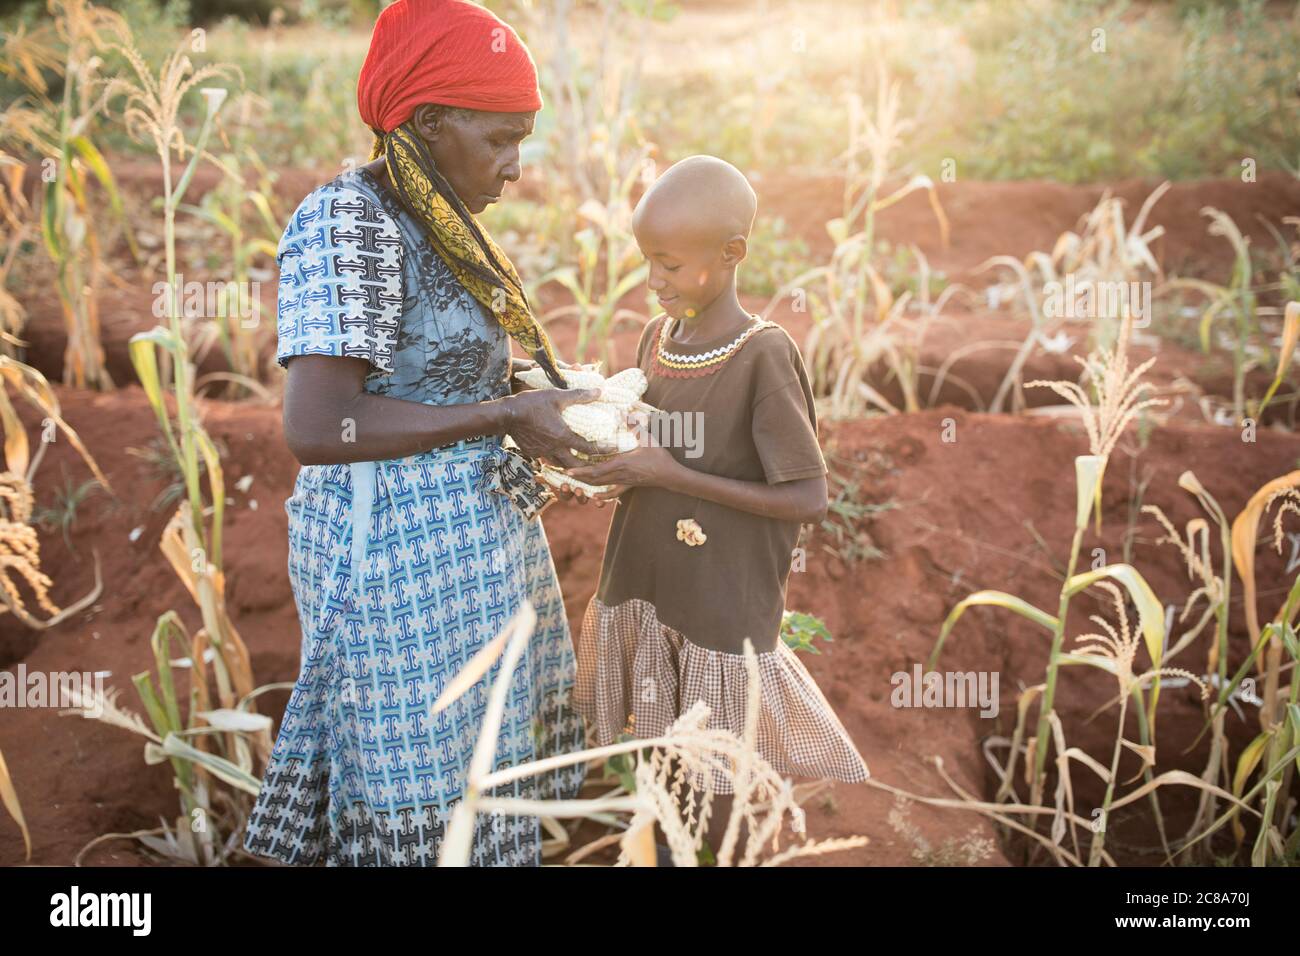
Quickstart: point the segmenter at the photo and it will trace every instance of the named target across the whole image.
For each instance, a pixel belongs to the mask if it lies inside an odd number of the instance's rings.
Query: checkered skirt
[[[704,648],[658,620],[654,605],[634,598],[610,607],[594,597],[585,613],[576,645],[577,667],[573,704],[586,721],[589,746],[604,746],[628,729],[639,738],[660,736],[699,699],[710,707],[709,728],[725,728],[743,738],[748,680],[743,655]],[[783,641],[777,640],[775,650],[756,654],[761,679],[760,706],[755,749],[779,774],[860,783],[870,775],[866,764],[805,666]],[[732,781],[718,769],[711,770],[714,792],[733,793]]]
[[[526,598],[537,610],[537,627],[514,673],[493,762],[497,769],[582,748],[583,722],[570,705],[575,661],[559,587],[540,519],[527,521],[505,495],[492,491],[483,466],[500,453],[500,439],[489,436],[401,459],[376,462],[366,485],[371,506],[358,512],[366,531],[354,553],[352,496],[355,471],[345,464],[304,466],[285,507],[290,520],[290,579],[302,627],[302,663],[247,830],[244,847],[253,853],[301,865],[434,865],[456,800],[463,796],[467,772],[500,663],[450,707],[431,719],[429,708],[451,678],[499,631]],[[476,865],[535,865],[541,863],[539,820],[498,814],[478,817],[470,861]],[[499,788],[495,795],[543,799],[575,797],[586,772],[581,764]]]

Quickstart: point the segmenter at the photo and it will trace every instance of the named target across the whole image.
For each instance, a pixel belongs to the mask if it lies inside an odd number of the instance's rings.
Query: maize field
[[[765,837],[797,818],[804,832],[769,851],[728,841],[719,866],[1294,866],[1300,863],[1300,379],[1300,8],[1263,2],[1136,4],[1055,0],[914,4],[841,0],[492,0],[534,51],[545,105],[522,148],[523,176],[478,218],[513,261],[572,387],[600,389],[599,399],[562,412],[574,434],[628,452],[640,441],[630,419],[656,414],[635,357],[644,324],[659,313],[631,214],[652,179],[682,157],[708,152],[741,168],[758,196],[758,217],[735,281],[742,306],[788,331],[807,365],[830,488],[826,520],[802,527],[787,587],[785,632],[871,768],[866,784],[788,782],[764,764],[738,803]],[[356,116],[356,78],[381,1],[241,5],[29,0],[0,15],[0,423],[0,865],[259,866],[239,843],[300,665],[301,622],[290,591],[286,509],[301,467],[284,442],[284,370],[277,362],[277,243],[301,198],[367,159],[373,135]],[[748,767],[753,741],[718,735],[693,711],[643,755],[631,739],[581,752],[589,780],[574,806],[498,803],[485,790],[529,771],[476,764],[474,798],[450,822],[446,864],[465,861],[473,812],[540,816],[548,865],[655,865],[654,825],[666,833],[674,865],[693,865],[694,825],[673,819],[674,763],[699,770],[710,746]],[[541,516],[573,632],[595,590],[612,513],[564,495]],[[448,707],[496,659],[515,660],[535,621],[521,611],[441,704]],[[90,674],[73,705],[34,701],[18,675]],[[700,560],[724,546],[706,522],[683,518],[670,532]],[[602,493],[548,465],[539,475],[555,490]],[[529,389],[552,387],[536,367],[512,376]]]

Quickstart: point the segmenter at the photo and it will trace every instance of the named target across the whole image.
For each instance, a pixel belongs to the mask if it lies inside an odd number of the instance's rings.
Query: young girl
[[[654,737],[701,698],[711,707],[710,725],[743,732],[747,681],[742,649],[747,637],[757,654],[762,683],[757,751],[784,775],[859,782],[869,770],[806,668],[780,638],[786,584],[801,524],[820,522],[827,509],[826,468],[819,448],[811,387],[796,344],[782,328],[746,313],[736,295],[735,276],[757,208],[754,192],[738,169],[715,157],[693,156],[674,165],[644,194],[633,215],[634,234],[649,263],[649,284],[665,313],[646,325],[636,359],[650,382],[643,400],[660,410],[658,442],[568,472],[587,483],[616,485],[598,497],[619,501],[608,535],[599,588],[585,614],[575,649],[578,665],[573,705],[586,718],[591,745],[606,745],[629,726],[637,737]],[[715,849],[730,808],[723,797],[709,838]],[[714,770],[714,792],[732,793],[730,781]],[[683,518],[698,526],[678,535]]]

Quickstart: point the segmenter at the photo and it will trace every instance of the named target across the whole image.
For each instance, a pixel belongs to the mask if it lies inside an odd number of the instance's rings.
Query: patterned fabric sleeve
[[[331,185],[319,188],[300,203],[282,237],[276,257],[280,267],[277,328],[277,363],[286,367],[291,356],[313,354],[364,358],[383,374],[393,372],[393,356],[403,302],[403,270],[404,248],[397,222],[376,203],[357,192]]]

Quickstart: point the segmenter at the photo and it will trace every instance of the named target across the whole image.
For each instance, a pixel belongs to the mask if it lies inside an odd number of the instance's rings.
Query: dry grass
[[[920,301],[912,304],[910,291],[896,297],[873,260],[876,255],[875,215],[917,191],[927,192],[944,247],[948,242],[948,224],[931,179],[918,175],[890,193],[881,195],[895,154],[912,122],[901,117],[899,86],[889,81],[882,60],[878,60],[877,97],[874,115],[868,116],[857,93],[849,93],[849,140],[843,159],[846,174],[842,216],[827,222],[827,230],[836,245],[828,264],[803,272],[778,290],[761,316],[767,319],[783,299],[791,297],[796,311],[810,310],[815,320],[803,347],[815,393],[824,399],[825,413],[834,418],[862,415],[872,408],[893,414],[899,411],[870,381],[877,367],[883,364],[902,390],[906,412],[919,409],[920,351],[930,324],[940,317],[944,304],[961,288],[953,285],[931,300],[929,265],[915,246],[910,247],[919,267]]]
[[[108,45],[127,28],[120,15],[82,0],[49,0],[51,22],[29,32],[18,29],[4,44],[8,58],[0,61],[0,71],[23,85],[26,94],[7,108],[0,129],[9,148],[29,150],[42,160],[43,187],[40,226],[47,252],[57,268],[56,286],[63,309],[67,337],[63,381],[79,387],[112,388],[100,339],[98,291],[106,274],[101,253],[101,215],[90,205],[88,187],[93,178],[105,191],[113,218],[121,225],[134,254],[135,246],[110,167],[92,139],[97,122],[106,114],[115,84],[99,74]],[[61,77],[62,95],[58,102],[51,100],[41,70],[52,70]]]
[[[1084,364],[1092,377],[1095,403],[1081,387],[1063,382],[1043,382],[1080,407],[1093,453],[1076,458],[1076,513],[1074,541],[1055,616],[1004,592],[978,592],[956,605],[945,622],[927,668],[933,669],[945,640],[968,605],[997,605],[1029,619],[1053,633],[1045,681],[1020,691],[1013,736],[988,738],[984,749],[1001,782],[993,801],[981,801],[962,790],[938,768],[958,799],[925,799],[933,805],[966,808],[987,816],[1064,865],[1114,863],[1105,849],[1107,821],[1116,809],[1148,799],[1168,864],[1231,822],[1238,847],[1244,834],[1239,819],[1250,815],[1263,823],[1250,859],[1257,865],[1296,861],[1298,838],[1277,795],[1287,793],[1291,764],[1300,752],[1280,709],[1295,703],[1296,686],[1280,687],[1280,674],[1296,664],[1281,665],[1283,646],[1294,656],[1300,649],[1288,622],[1300,606],[1300,578],[1276,619],[1262,631],[1252,623],[1255,652],[1230,680],[1226,671],[1228,569],[1216,574],[1211,554],[1208,522],[1201,518],[1189,523],[1184,540],[1158,508],[1141,509],[1155,515],[1167,534],[1160,540],[1177,545],[1197,586],[1184,603],[1180,623],[1186,623],[1199,600],[1208,607],[1177,641],[1166,633],[1163,606],[1137,569],[1123,563],[1075,574],[1081,537],[1099,492],[1102,472],[1117,438],[1151,400],[1143,400],[1140,377],[1150,363],[1128,370],[1126,351],[1128,320],[1115,346],[1094,352]],[[1176,769],[1155,775],[1156,711],[1161,683],[1199,685],[1204,699],[1216,685],[1219,699],[1206,713],[1206,729],[1213,733],[1211,760],[1200,777]],[[1118,706],[1117,731],[1108,766],[1067,742],[1065,729],[1053,706],[1059,668],[1083,665],[1108,673],[1116,682],[1116,695],[1102,710]],[[1263,665],[1265,713],[1262,736],[1241,755],[1230,783],[1225,778],[1229,749],[1222,719],[1227,702],[1270,637],[1270,653]],[[1232,550],[1247,588],[1248,618],[1253,621],[1253,532],[1267,503],[1300,483],[1300,471],[1263,488],[1233,525]],[[1199,790],[1201,807],[1192,828],[1179,840],[1166,835],[1157,795],[1160,787],[1185,786]],[[1113,617],[1090,616],[1100,630],[1077,636],[1069,653],[1062,648],[1071,597],[1093,586],[1110,594]],[[1106,784],[1102,805],[1085,816],[1075,812],[1072,764],[1081,764]],[[1220,623],[1203,676],[1170,663],[1199,639],[1212,617]],[[1189,471],[1179,482],[1219,525],[1224,562],[1228,561],[1228,524],[1217,504]],[[1140,769],[1130,781],[1119,781],[1119,759],[1126,750],[1141,758]],[[1124,731],[1130,700],[1138,717],[1138,741],[1127,739]],[[1045,794],[1045,768],[1051,752],[1058,778],[1054,795]],[[1023,759],[1028,801],[1016,800],[1017,765]],[[1030,737],[1026,730],[1037,707],[1037,731]],[[1038,820],[1049,819],[1049,833],[1039,833]],[[993,751],[1007,750],[1007,759],[1000,763]],[[1216,817],[1215,803],[1221,801],[1228,809]],[[1079,833],[1089,834],[1086,855]],[[1137,664],[1144,649],[1150,665]],[[1137,621],[1130,619],[1130,605],[1138,610]]]
[[[88,595],[66,608],[60,609],[48,598],[52,580],[40,570],[39,540],[31,521],[35,500],[32,482],[49,442],[61,431],[87,464],[106,491],[113,492],[107,480],[73,429],[63,420],[58,399],[41,372],[7,357],[0,356],[0,421],[3,425],[5,468],[0,474],[0,597],[4,611],[10,612],[27,627],[43,630],[71,617],[97,599],[102,589],[98,553],[95,557],[96,586]],[[9,387],[42,412],[44,425],[37,451],[32,455],[26,433],[8,395]],[[50,617],[42,621],[29,613],[14,576],[26,582],[34,594],[37,603]]]
[[[204,119],[193,144],[186,142],[180,117],[188,94],[205,80],[227,74],[220,66],[192,67],[183,45],[165,58],[155,76],[123,29],[117,47],[135,76],[113,80],[114,89],[126,95],[125,122],[132,134],[153,144],[162,165],[163,219],[169,324],[132,337],[129,345],[133,365],[184,480],[186,496],[162,534],[160,548],[199,608],[203,625],[191,636],[174,610],[158,618],[151,640],[155,658],[154,673],[140,672],[132,679],[154,729],[101,699],[104,712],[116,715],[110,722],[150,738],[145,753],[147,763],[171,762],[182,810],[175,826],[131,834],[155,849],[194,864],[218,864],[243,851],[237,844],[260,783],[257,773],[271,752],[270,719],[256,713],[255,698],[267,688],[255,688],[248,651],[226,609],[222,547],[225,489],[220,459],[200,420],[193,392],[194,371],[177,289],[175,215],[202,156],[226,91],[207,91]],[[191,673],[189,706],[183,714],[173,679],[172,641],[182,644]],[[172,175],[173,154],[189,158],[177,180]],[[169,383],[175,400],[177,421],[173,424],[165,397]],[[207,478],[212,504],[204,500],[202,478]],[[160,369],[159,356],[173,374]]]
[[[1106,192],[1096,206],[1084,216],[1078,232],[1067,231],[1059,236],[1051,252],[1033,251],[1021,261],[1008,256],[993,256],[976,269],[977,273],[998,266],[1010,271],[1013,278],[986,288],[989,304],[995,307],[1006,301],[1020,301],[1030,319],[1031,329],[1019,348],[988,409],[1000,413],[1010,397],[1012,411],[1024,410],[1023,397],[1019,389],[1023,368],[1033,351],[1070,319],[1048,316],[1047,299],[1048,285],[1057,293],[1069,280],[1080,297],[1098,303],[1108,301],[1107,291],[1163,277],[1149,244],[1164,233],[1163,227],[1145,228],[1151,209],[1171,186],[1165,181],[1148,196],[1131,226],[1124,226],[1122,201]],[[1132,316],[1129,308],[1121,307],[1119,316],[1095,315],[1081,318],[1089,324],[1093,351],[1125,347],[1133,329],[1122,327]]]
[[[466,691],[501,657],[500,676],[491,688],[488,707],[468,776],[466,796],[456,805],[439,860],[440,867],[468,864],[477,813],[497,811],[551,818],[619,818],[613,833],[596,841],[602,847],[617,840],[620,850],[617,865],[656,866],[654,825],[663,829],[675,866],[697,866],[713,807],[712,772],[725,773],[734,788],[732,808],[717,856],[718,866],[774,866],[798,857],[822,854],[866,845],[864,836],[811,842],[803,832],[803,812],[796,801],[793,787],[758,755],[755,746],[761,687],[756,657],[748,641],[744,647],[748,677],[747,718],[742,739],[725,730],[708,728],[709,708],[699,700],[659,737],[628,741],[557,756],[489,773],[509,686],[509,678],[535,627],[536,614],[527,602],[495,640],[486,645],[432,707],[434,715]],[[635,754],[635,788],[631,793],[619,788],[609,794],[590,800],[547,801],[489,797],[486,792],[503,784],[576,764],[609,759],[624,754]],[[736,854],[743,824],[746,833],[744,851]],[[584,848],[572,855],[579,860],[593,848]]]
[[[0,614],[7,612],[30,629],[45,630],[73,616],[98,599],[103,587],[99,559],[95,552],[95,586],[88,595],[62,610],[48,596],[53,580],[40,569],[39,540],[31,521],[35,498],[32,482],[49,442],[55,439],[56,429],[62,431],[106,489],[111,491],[107,480],[75,432],[63,420],[58,399],[39,371],[5,356],[0,356],[0,423],[3,427],[4,468],[0,472],[0,593]],[[45,426],[37,452],[32,455],[25,430],[8,395],[9,388],[43,412]],[[12,777],[0,754],[0,800],[22,830],[27,860],[31,854],[31,841]],[[17,581],[25,581],[40,608],[50,616],[43,620],[30,613]]]

